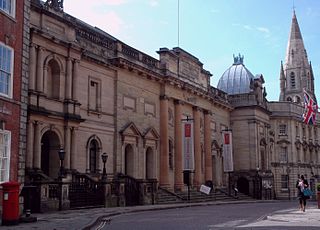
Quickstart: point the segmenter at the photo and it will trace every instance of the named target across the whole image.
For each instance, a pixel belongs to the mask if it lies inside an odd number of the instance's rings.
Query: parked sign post
[[[190,119],[187,115],[187,117],[188,118],[180,120],[182,121],[182,142],[183,162],[183,166],[184,182],[188,187],[188,201],[190,201],[190,175],[191,173],[194,169],[194,146],[193,123],[193,119]]]
[[[230,173],[234,171],[233,164],[233,157],[232,138],[232,130],[228,129],[224,130],[222,130],[223,150],[223,160],[224,172],[227,172],[228,174],[229,192],[229,196],[231,193],[231,188]]]

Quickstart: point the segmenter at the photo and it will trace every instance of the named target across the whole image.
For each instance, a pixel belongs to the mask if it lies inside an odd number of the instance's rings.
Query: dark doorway
[[[249,195],[249,183],[247,179],[243,177],[240,177],[237,182],[237,187],[239,191],[239,192],[244,194]]]
[[[48,176],[53,178],[57,178],[60,166],[59,155],[58,157],[58,152],[60,148],[60,144],[59,139],[56,133],[52,131],[47,131],[47,132],[43,134],[41,141],[41,170]]]

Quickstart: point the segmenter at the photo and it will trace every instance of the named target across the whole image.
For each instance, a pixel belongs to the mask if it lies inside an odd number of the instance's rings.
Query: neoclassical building
[[[285,199],[295,196],[294,184],[298,174],[304,174],[315,182],[319,174],[318,136],[317,127],[303,124],[301,118],[303,110],[302,100],[304,87],[314,98],[314,89],[312,69],[308,61],[297,57],[302,54],[303,42],[295,14],[293,18],[288,52],[285,64],[281,66],[281,93],[279,102],[267,102],[263,74],[253,75],[244,65],[243,56],[234,57],[234,63],[222,76],[217,87],[210,86],[211,73],[204,69],[198,58],[179,47],[171,49],[160,47],[158,60],[118,40],[112,36],[73,17],[64,12],[62,1],[43,1],[33,0],[31,4],[30,23],[30,42],[28,118],[27,133],[26,184],[42,183],[41,209],[46,210],[52,204],[58,179],[66,183],[62,187],[64,209],[77,204],[74,195],[78,190],[66,185],[86,181],[87,185],[97,183],[89,189],[98,188],[105,168],[108,185],[104,191],[106,196],[124,196],[110,201],[114,205],[125,205],[134,204],[132,196],[136,191],[143,197],[155,192],[160,188],[173,194],[187,190],[183,176],[185,139],[182,130],[185,119],[192,120],[193,159],[194,166],[191,176],[191,187],[196,190],[209,181],[216,188],[225,189],[233,185],[238,187],[240,192],[253,197],[267,199],[280,198]],[[222,134],[225,130],[232,130],[233,152],[233,172],[224,172],[224,158]],[[61,180],[61,161],[58,154],[59,150],[65,152],[63,177]],[[153,196],[137,203],[153,203],[157,200]],[[105,165],[101,158],[104,152],[108,155]],[[306,86],[297,82],[309,82]]]

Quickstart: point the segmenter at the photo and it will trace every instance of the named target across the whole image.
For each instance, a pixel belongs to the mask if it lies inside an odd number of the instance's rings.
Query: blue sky
[[[254,74],[263,74],[269,101],[279,100],[279,80],[280,62],[285,60],[286,50],[290,29],[293,10],[293,0],[269,0],[265,1],[257,0],[179,0],[179,46],[196,57],[204,64],[204,68],[212,73],[211,84],[216,87],[220,77],[226,69],[233,64],[233,55],[244,54],[244,65]],[[158,59],[157,50],[162,47],[172,48],[178,46],[178,0],[65,0],[64,5],[64,11],[84,21],[92,26],[96,26],[129,45]],[[315,77],[315,88],[318,102],[320,98],[320,25],[320,0],[294,0],[295,9],[309,59],[312,63]]]

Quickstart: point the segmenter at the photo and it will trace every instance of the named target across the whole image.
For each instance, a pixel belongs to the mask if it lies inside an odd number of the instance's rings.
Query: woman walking
[[[296,184],[296,188],[298,189],[298,196],[299,200],[300,208],[301,211],[305,212],[306,203],[306,199],[310,198],[304,195],[304,190],[309,187],[308,181],[305,179],[303,175],[302,174]]]

